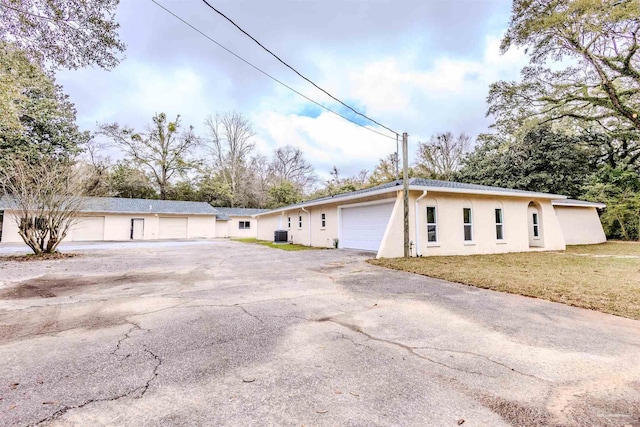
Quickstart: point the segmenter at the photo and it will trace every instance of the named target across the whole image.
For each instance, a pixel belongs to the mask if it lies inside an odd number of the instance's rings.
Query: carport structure
[[[174,201],[162,200],[86,197],[83,201],[82,206],[76,217],[76,221],[64,241],[114,241],[137,240],[215,238],[216,217],[220,212],[205,202]],[[19,214],[8,196],[0,199],[0,212],[3,212],[3,219],[0,224],[2,243],[17,243],[23,241],[18,233]]]

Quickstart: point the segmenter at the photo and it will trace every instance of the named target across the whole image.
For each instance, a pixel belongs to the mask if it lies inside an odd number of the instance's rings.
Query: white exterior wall
[[[153,240],[158,238],[159,232],[159,217],[188,217],[187,234],[188,238],[214,238],[216,226],[215,216],[203,215],[171,215],[139,214],[83,214],[79,215],[83,217],[96,216],[102,216],[105,218],[104,225],[104,241],[123,241],[130,240],[131,232],[131,218],[137,218],[144,219],[144,240]],[[22,243],[23,241],[18,232],[18,227],[15,219],[16,215],[6,210],[3,222],[2,243]],[[73,226],[63,242],[73,241]]]
[[[567,245],[590,244],[602,243],[606,241],[606,237],[597,211],[595,207],[554,206],[555,211]]]
[[[519,252],[539,250],[565,250],[565,240],[553,207],[550,200],[509,197],[486,197],[429,192],[418,204],[418,218],[420,253],[424,256],[441,255],[462,255]],[[539,248],[529,247],[528,206],[532,201],[540,206],[540,228],[544,246]],[[426,206],[437,206],[437,219],[438,243],[427,242]],[[470,243],[464,241],[463,210],[466,206],[472,208],[473,239]],[[500,241],[496,238],[495,208],[502,208],[503,214],[504,240]],[[410,193],[411,206],[413,210],[416,198],[422,193]],[[413,215],[409,223],[415,224]],[[416,243],[414,230],[411,235]]]
[[[221,220],[216,220],[215,231],[215,237],[220,238],[228,238],[229,236],[228,229],[228,225],[229,221]]]
[[[230,216],[231,220],[227,222],[228,226],[227,231],[227,236],[223,237],[242,238],[257,238],[257,219],[249,216]],[[250,229],[239,229],[239,221],[250,221]]]
[[[565,240],[556,212],[550,200],[512,197],[480,196],[430,192],[418,202],[418,234],[416,234],[416,213],[415,202],[423,193],[418,191],[411,191],[409,199],[409,224],[410,238],[413,242],[412,255],[418,253],[423,256],[483,254],[545,250],[565,250]],[[395,197],[396,202],[384,237],[376,257],[402,257],[404,252],[403,239],[403,206],[402,191],[392,193],[373,197],[351,200],[347,203],[335,203],[306,208],[311,214],[311,235],[309,235],[309,214],[299,209],[258,216],[258,239],[272,241],[275,229],[287,230],[295,243],[320,247],[332,247],[334,238],[339,238],[340,207],[366,202],[378,201]],[[540,227],[545,247],[529,247],[528,207],[531,201],[539,206]],[[434,244],[427,242],[426,206],[437,206],[438,243]],[[473,241],[464,242],[463,207],[472,207]],[[504,240],[498,242],[496,235],[495,208],[503,209]],[[321,230],[320,221],[322,211],[326,214],[326,227]],[[298,227],[298,215],[303,216],[303,227]],[[291,216],[291,227],[287,228],[287,219]]]

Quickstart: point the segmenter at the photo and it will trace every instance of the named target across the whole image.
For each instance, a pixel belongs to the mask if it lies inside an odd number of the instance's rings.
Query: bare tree
[[[432,136],[428,142],[419,142],[415,170],[416,174],[420,176],[426,176],[446,180],[453,180],[453,174],[461,167],[461,162],[465,154],[469,152],[471,147],[469,136],[463,133],[455,137],[450,131]]]
[[[132,128],[115,123],[99,125],[100,133],[110,138],[115,145],[123,150],[137,164],[152,176],[159,190],[161,199],[165,200],[167,196],[167,191],[172,179],[176,173],[183,173],[195,166],[196,162],[190,160],[189,156],[194,148],[200,144],[200,140],[193,132],[192,126],[182,131],[179,114],[174,122],[168,122],[165,114],[161,113],[154,116],[152,125],[147,127],[147,133],[138,133]]]
[[[274,152],[273,158],[270,165],[271,173],[277,182],[289,181],[297,187],[299,191],[304,191],[309,189],[317,180],[313,166],[304,159],[304,155],[300,148],[289,145],[283,147],[277,148]]]
[[[6,159],[6,167],[0,168],[0,194],[6,194],[9,209],[16,212],[15,220],[18,227],[19,234],[27,245],[38,255],[45,253],[54,253],[78,218],[76,214],[82,207],[84,199],[80,196],[82,184],[77,178],[76,173],[72,165],[66,162],[55,160],[47,162],[30,162],[28,158],[12,156]]]
[[[204,123],[208,129],[209,137],[207,141],[212,158],[213,166],[231,190],[231,207],[246,203],[247,195],[242,185],[243,179],[247,174],[249,164],[249,157],[255,146],[251,139],[255,135],[250,121],[241,114],[236,112],[229,112],[222,115],[209,116]]]

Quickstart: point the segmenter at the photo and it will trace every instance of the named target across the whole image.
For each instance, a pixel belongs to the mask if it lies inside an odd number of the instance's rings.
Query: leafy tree
[[[277,148],[274,152],[270,167],[270,171],[272,178],[276,182],[288,181],[297,186],[300,192],[310,188],[316,182],[317,178],[315,175],[313,166],[304,159],[303,153],[299,148],[289,145]]]
[[[255,135],[250,121],[239,113],[230,112],[225,114],[208,117],[205,123],[209,134],[207,145],[211,153],[213,168],[219,176],[231,190],[231,199],[230,203],[231,207],[246,205],[248,200],[247,187],[244,186],[248,176],[249,158],[255,147],[251,139]]]
[[[83,205],[81,182],[77,178],[71,162],[55,159],[45,162],[33,162],[29,156],[14,154],[5,158],[5,165],[0,170],[0,194],[5,193],[12,210],[16,211],[16,221],[19,235],[35,254],[54,253],[77,219],[77,213]]]
[[[392,152],[387,157],[380,159],[378,163],[369,177],[369,184],[374,185],[378,185],[398,179],[400,170],[399,172],[398,156],[396,152]]]
[[[464,159],[462,168],[455,179],[464,182],[567,195],[571,197],[579,197],[582,193],[582,188],[596,168],[591,160],[593,156],[590,150],[586,148],[583,139],[554,132],[547,126],[530,130],[523,139],[508,138],[492,135],[483,135],[477,148]]]
[[[107,69],[113,68],[120,62],[120,55],[126,47],[118,38],[117,32],[119,25],[115,20],[115,11],[120,0],[0,0],[0,41],[13,43],[30,58],[40,63],[45,63],[70,69],[75,69],[87,66],[96,66]]]
[[[455,172],[460,168],[460,164],[465,154],[469,152],[470,148],[470,137],[463,133],[458,136],[454,136],[450,131],[432,136],[428,142],[419,142],[418,147],[416,164],[414,169],[417,176],[446,180],[452,180]]]
[[[54,80],[37,65],[28,59],[25,54],[10,44],[0,42],[0,95],[0,158],[19,152],[34,158],[73,157],[79,152],[81,146],[89,140],[89,133],[80,131],[75,123],[76,113],[73,105],[62,92],[62,88],[55,84]]]
[[[510,25],[502,41],[501,48],[503,53],[513,46],[525,47],[531,58],[531,65],[522,69],[522,82],[501,81],[492,85],[488,96],[489,107],[488,114],[496,115],[498,128],[507,133],[516,133],[521,125],[532,121],[536,123],[557,122],[571,129],[592,129],[598,132],[624,136],[626,141],[638,143],[640,132],[640,62],[638,38],[640,30],[640,3],[636,0],[514,0]],[[562,62],[563,68],[545,66],[549,62]]]
[[[113,197],[130,198],[157,199],[158,195],[152,183],[149,179],[142,171],[123,162],[118,162],[111,170],[108,177],[108,186]]]
[[[167,199],[170,200],[193,201],[201,201],[199,192],[196,184],[188,179],[184,179],[177,182],[169,187],[167,193]]]
[[[293,204],[298,203],[302,201],[302,196],[299,190],[295,184],[289,181],[281,181],[281,182],[271,187],[268,192],[269,196],[269,208],[276,208]]]
[[[201,201],[207,202],[213,206],[217,206],[226,207],[230,206],[232,198],[231,188],[221,179],[213,175],[201,175],[198,180],[197,186],[198,186],[198,196]]]
[[[174,122],[168,122],[165,113],[155,114],[152,120],[152,125],[148,127],[146,133],[138,133],[132,128],[115,123],[99,125],[100,133],[110,139],[114,145],[122,149],[131,159],[137,165],[141,167],[152,176],[153,180],[159,191],[160,199],[166,199],[171,180],[176,173],[180,174],[197,166],[197,162],[193,161],[189,157],[194,148],[200,144],[200,140],[193,132],[193,126],[181,131],[181,123],[179,114]]]
[[[637,172],[624,167],[613,168],[605,164],[594,177],[587,189],[585,197],[590,200],[602,202],[608,205],[601,215],[601,220],[607,237],[628,240],[640,240],[640,176]]]

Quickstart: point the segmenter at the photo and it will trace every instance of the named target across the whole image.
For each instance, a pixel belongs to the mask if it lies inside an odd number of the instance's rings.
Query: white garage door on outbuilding
[[[72,241],[100,241],[104,240],[104,230],[105,216],[88,216],[86,217],[79,217],[73,229],[72,236]]]
[[[187,217],[159,217],[159,239],[187,239],[187,224],[188,220]]]
[[[360,206],[349,207],[347,206],[341,207],[340,224],[341,235],[339,242],[341,248],[360,249],[364,250],[377,251],[381,243],[395,204],[395,198],[394,200]]]

